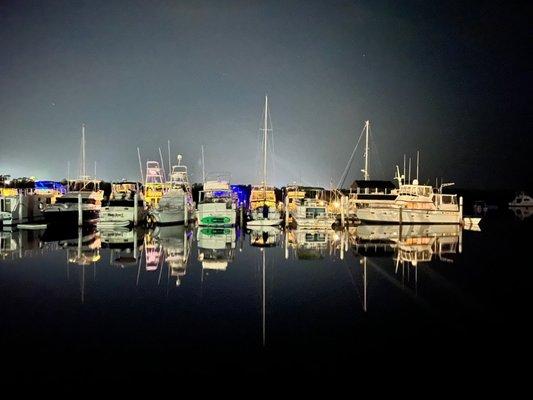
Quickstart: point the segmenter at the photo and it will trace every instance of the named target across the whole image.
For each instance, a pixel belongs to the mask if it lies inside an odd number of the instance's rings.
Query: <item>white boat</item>
[[[167,188],[160,199],[157,205],[150,211],[150,215],[154,222],[161,225],[180,224],[187,224],[194,219],[194,206],[191,187],[189,182],[187,166],[181,165],[181,155],[178,155],[178,165],[173,165],[170,175],[170,179],[167,183]]]
[[[260,185],[253,186],[251,191],[250,202],[250,219],[247,223],[247,226],[273,226],[280,225],[282,221],[280,210],[276,201],[275,188],[267,185],[267,157],[268,135],[268,97],[265,96],[264,120],[263,133],[263,179]]]
[[[417,179],[411,184],[401,184],[398,190],[396,199],[388,204],[376,204],[358,208],[355,213],[358,219],[364,222],[401,224],[459,224],[463,222],[462,198],[458,199],[456,194],[442,194],[441,191],[435,193],[432,186],[418,185]]]
[[[216,180],[209,180],[204,183],[203,190],[199,192],[199,202],[197,208],[197,214],[198,224],[202,226],[234,226],[236,222],[236,200],[228,180],[224,177],[220,177]]]
[[[523,192],[522,192],[517,195],[513,201],[509,203],[510,208],[511,207],[533,207],[533,198]]]
[[[292,214],[293,220],[298,228],[319,229],[330,229],[337,219],[328,211],[328,206],[325,201],[316,199],[304,198],[296,205],[296,209]]]
[[[57,198],[61,196],[64,190],[63,186],[55,182],[39,181],[36,182],[28,181],[20,187],[15,181],[8,181],[6,187],[0,187],[0,226],[12,226],[39,222],[44,220],[43,210],[47,205],[54,204]]]
[[[101,209],[97,226],[100,229],[119,227],[126,227],[131,225],[135,225],[144,220],[145,214],[142,189],[142,185],[138,182],[120,181],[111,184],[111,194],[108,201],[103,205]]]

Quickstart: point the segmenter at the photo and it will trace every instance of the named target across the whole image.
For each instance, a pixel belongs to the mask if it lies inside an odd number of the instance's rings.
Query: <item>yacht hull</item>
[[[391,208],[362,208],[357,210],[356,214],[357,218],[363,222],[369,223],[410,224],[460,224],[462,220],[461,213],[457,211],[431,210],[423,210],[405,209]]]
[[[198,210],[197,214],[198,218],[198,224],[201,226],[234,226],[236,223],[236,211],[232,209],[227,210],[207,211],[202,210]]]
[[[78,222],[78,209],[71,209],[63,210],[60,208],[55,208],[46,210],[45,210],[44,214],[44,218],[47,224],[66,224],[64,225],[77,224]],[[93,210],[84,209],[82,212],[82,219],[84,224],[94,224],[98,221],[99,215],[99,210]]]

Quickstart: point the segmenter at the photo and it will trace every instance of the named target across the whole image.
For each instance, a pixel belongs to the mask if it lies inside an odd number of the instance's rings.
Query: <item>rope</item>
[[[352,152],[348,162],[344,171],[339,180],[337,187],[340,188],[344,185],[344,182],[346,178],[350,168],[358,146],[362,138],[365,128],[363,128],[360,135],[358,140]]]

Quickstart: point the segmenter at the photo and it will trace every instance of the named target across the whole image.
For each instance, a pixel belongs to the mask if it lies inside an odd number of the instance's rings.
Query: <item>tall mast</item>
[[[85,155],[86,157],[85,150],[85,131],[86,127],[84,123],[82,125],[82,131],[81,150],[81,159],[80,163],[81,163],[80,167],[81,171],[81,177],[84,178],[86,177],[86,166]]]
[[[170,140],[167,141],[168,151],[168,160],[169,170],[169,174],[172,170],[171,161],[171,155],[170,144]]]
[[[265,98],[264,121],[264,129],[263,157],[263,186],[266,187],[267,183],[267,146],[268,118],[268,97],[266,94]]]
[[[369,180],[369,173],[368,169],[369,157],[369,121],[368,119],[365,123],[365,159],[364,176],[364,180],[367,181]]]

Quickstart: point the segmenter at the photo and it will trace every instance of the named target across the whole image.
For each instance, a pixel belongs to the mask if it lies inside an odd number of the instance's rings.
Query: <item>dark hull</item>
[[[78,214],[77,210],[75,211],[68,211],[46,212],[44,214],[44,218],[47,224],[56,225],[78,225]],[[99,216],[99,212],[97,211],[84,210],[82,213],[83,224],[95,224],[98,220]]]

